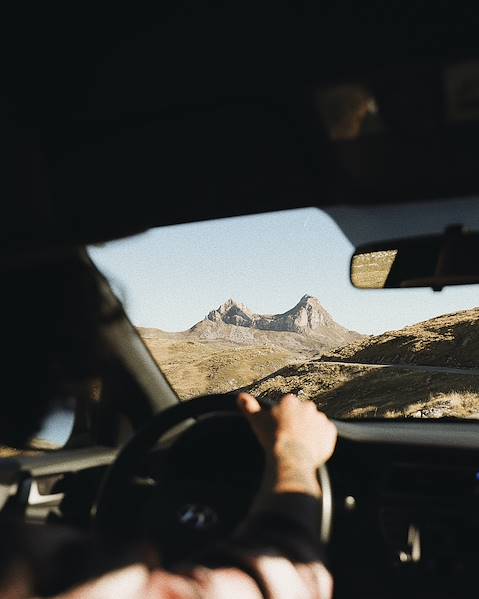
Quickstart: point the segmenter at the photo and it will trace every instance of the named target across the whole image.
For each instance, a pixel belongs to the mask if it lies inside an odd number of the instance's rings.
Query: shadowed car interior
[[[340,3],[326,10],[322,5],[300,17],[293,11],[251,15],[231,9],[163,8],[149,14],[117,8],[114,14],[82,12],[72,21],[64,14],[30,14],[22,29],[3,25],[2,45],[11,50],[0,95],[3,141],[5,203],[0,226],[3,315],[9,360],[4,366],[2,437],[8,440],[0,449],[0,504],[2,521],[27,523],[25,539],[18,539],[39,577],[33,582],[38,596],[53,596],[78,582],[138,558],[152,542],[167,567],[229,537],[246,515],[260,484],[265,459],[256,438],[235,407],[234,393],[245,388],[269,406],[289,391],[313,402],[336,423],[339,435],[336,452],[319,474],[322,488],[321,537],[337,597],[470,597],[474,591],[479,550],[479,292],[475,262],[479,224],[479,22],[444,2],[433,17],[420,2],[411,13],[384,15]],[[42,340],[52,337],[72,354],[71,385],[56,385],[59,370],[48,371],[55,399],[39,417],[41,430],[8,424],[22,421],[23,402],[35,413],[32,397],[53,349]],[[97,346],[86,341],[91,319],[71,321],[67,307],[78,301],[101,320]],[[84,548],[92,535],[110,548],[111,563],[102,564]],[[260,302],[252,290],[266,288],[269,268],[292,257]],[[224,283],[224,294],[212,303],[211,294]],[[246,299],[228,295],[242,284]],[[301,274],[309,287],[293,287]],[[138,301],[129,285],[144,289]],[[91,301],[92,287],[99,290],[98,302]],[[5,569],[10,549],[0,552]]]

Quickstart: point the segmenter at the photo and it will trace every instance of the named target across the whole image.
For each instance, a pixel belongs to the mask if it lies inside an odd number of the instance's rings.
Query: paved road
[[[326,364],[353,366],[366,366],[372,369],[382,369],[386,368],[399,369],[427,372],[437,372],[449,374],[471,375],[478,376],[479,374],[479,368],[458,368],[446,367],[409,364],[380,364],[358,363],[335,361],[323,361],[319,360],[319,363]]]

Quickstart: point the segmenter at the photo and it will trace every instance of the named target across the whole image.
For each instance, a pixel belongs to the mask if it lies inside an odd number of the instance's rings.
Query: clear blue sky
[[[137,236],[90,249],[90,254],[123,300],[132,322],[139,326],[154,327],[169,331],[185,330],[203,318],[211,310],[231,297],[259,313],[281,313],[293,307],[305,293],[316,296],[339,324],[363,333],[378,333],[398,328],[445,313],[479,306],[479,286],[450,287],[437,294],[429,289],[364,291],[354,289],[349,282],[349,263],[353,248],[332,219],[318,208],[305,209],[159,228]]]

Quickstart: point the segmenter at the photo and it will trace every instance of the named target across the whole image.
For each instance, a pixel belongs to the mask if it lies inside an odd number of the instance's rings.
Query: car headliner
[[[416,100],[426,98],[429,89],[439,90],[445,62],[477,60],[477,19],[465,17],[445,2],[435,9],[434,18],[418,3],[412,15],[393,11],[379,20],[376,12],[338,1],[325,12],[321,7],[297,17],[295,9],[251,14],[231,9],[209,11],[198,3],[192,10],[164,7],[153,13],[120,10],[78,14],[70,21],[65,14],[50,15],[45,7],[17,29],[7,20],[2,42],[12,58],[5,73],[5,91],[0,101],[6,115],[5,146],[5,197],[14,198],[2,213],[1,237],[10,247],[57,243],[81,243],[116,238],[155,226],[309,206],[356,206],[373,218],[368,206],[460,198],[478,194],[479,129],[476,123],[468,123],[467,130],[438,126],[429,131],[415,131],[414,109]],[[350,170],[323,131],[310,101],[317,86],[350,80],[367,81],[379,96],[392,133],[388,137],[350,142]],[[371,239],[380,220],[361,232],[355,224],[356,213],[339,208],[330,211],[354,243]],[[397,234],[386,210],[381,227],[391,235]],[[444,99],[440,93],[428,98],[432,114]],[[425,211],[406,209],[405,215],[413,222]],[[377,162],[378,155],[389,157],[387,161]],[[63,16],[64,28],[56,26]],[[398,86],[406,92],[397,97]]]

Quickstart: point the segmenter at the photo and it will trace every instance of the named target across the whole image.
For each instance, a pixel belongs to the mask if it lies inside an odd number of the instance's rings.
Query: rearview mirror
[[[400,239],[374,243],[357,248],[351,260],[350,275],[353,286],[362,289],[430,287],[439,292],[444,286],[479,283],[479,233],[463,232],[461,225],[452,225],[442,234]]]

